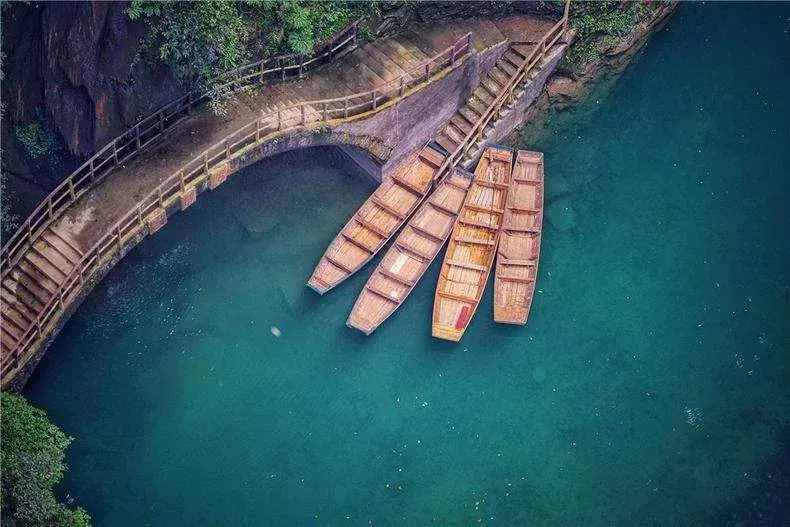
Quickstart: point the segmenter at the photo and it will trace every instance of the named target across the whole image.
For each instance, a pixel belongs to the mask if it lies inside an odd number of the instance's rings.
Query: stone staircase
[[[483,79],[465,103],[437,135],[435,142],[449,153],[455,150],[464,138],[504,89],[510,78],[525,61],[534,48],[532,44],[511,44]],[[466,168],[477,159],[482,151],[483,146],[494,131],[498,119],[496,115],[486,126],[483,135],[482,140],[475,144],[459,163]],[[524,92],[528,84],[537,74],[540,69],[539,64],[515,90],[513,101],[503,107],[500,113],[505,113]]]
[[[433,56],[450,46],[469,31],[475,33],[474,47],[482,48],[506,41],[507,37],[491,22],[477,21],[457,21],[439,36],[410,30],[392,37],[376,39],[357,48],[337,61],[322,68],[323,75],[313,75],[289,82],[274,85],[266,90],[241,96],[245,103],[260,110],[265,114],[279,111],[294,112],[288,109],[303,101],[336,98],[367,91],[386,84],[421,66]],[[341,109],[344,105],[340,102],[329,106],[330,109]],[[319,112],[323,109],[312,107],[307,112]]]
[[[3,278],[0,287],[0,298],[2,302],[2,315],[0,346],[4,354],[12,353],[49,302],[58,291],[82,256],[75,243],[53,229],[49,227],[33,244],[31,250],[27,251],[24,256]]]

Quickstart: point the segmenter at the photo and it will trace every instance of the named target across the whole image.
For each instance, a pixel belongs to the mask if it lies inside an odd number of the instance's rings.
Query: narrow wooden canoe
[[[350,327],[369,335],[402,305],[431,264],[447,240],[472,180],[472,174],[460,168],[455,168],[449,175],[442,179],[430,196],[420,206],[388,250],[359,295],[346,323]]]
[[[432,332],[434,337],[454,341],[461,339],[480,302],[495,258],[509,185],[512,162],[512,151],[498,147],[490,147],[485,151],[476,169],[474,179],[469,189],[451,235],[439,277],[434,302]]]
[[[329,245],[310,278],[306,284],[320,294],[324,294],[339,284],[361,268],[383,247],[388,240],[404,223],[424,199],[431,187],[434,177],[446,157],[428,146],[425,147],[394,170],[391,176],[385,179],[348,222]]]
[[[544,175],[543,154],[539,152],[519,151],[514,166],[504,215],[497,256],[494,287],[494,321],[501,323],[525,325],[527,321],[531,307],[537,275],[540,249],[543,213]]]

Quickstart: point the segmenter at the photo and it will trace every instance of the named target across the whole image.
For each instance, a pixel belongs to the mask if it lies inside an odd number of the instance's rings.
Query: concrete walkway
[[[231,102],[226,116],[218,117],[205,108],[177,127],[166,142],[141,155],[108,177],[96,188],[78,200],[55,226],[57,231],[71,239],[76,247],[86,250],[104,234],[106,227],[113,224],[135,206],[138,201],[190,159],[230,133],[253,121],[257,115],[302,101],[345,96],[373,89],[411,69],[450,46],[468,32],[472,32],[475,51],[481,51],[509,39],[539,38],[552,22],[526,17],[510,17],[497,20],[473,19],[453,21],[438,28],[423,28],[411,30],[391,38],[379,39],[360,47],[329,64],[311,72],[304,78],[280,84],[266,85],[260,89],[237,94]]]

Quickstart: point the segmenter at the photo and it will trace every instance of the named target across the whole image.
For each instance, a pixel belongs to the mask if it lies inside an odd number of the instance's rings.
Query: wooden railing
[[[3,245],[0,255],[0,276],[4,277],[24,253],[28,245],[66,209],[82,195],[101,181],[117,167],[125,163],[161,138],[164,134],[186,118],[196,106],[210,99],[214,90],[235,90],[271,79],[284,79],[301,75],[310,68],[329,60],[357,41],[359,21],[350,24],[321,46],[317,53],[311,56],[293,54],[274,57],[254,62],[227,72],[215,79],[211,90],[194,90],[162,106],[101,148],[63,181],[39,204],[20,227]]]
[[[105,234],[85,252],[72,271],[60,285],[57,292],[37,316],[36,320],[20,339],[12,354],[3,357],[0,369],[0,383],[4,386],[29,359],[35,349],[34,344],[47,336],[50,328],[84,287],[105,264],[120,254],[127,243],[145,231],[150,218],[178,201],[186,190],[196,189],[208,180],[212,169],[228,162],[241,152],[289,130],[333,121],[337,122],[381,109],[384,104],[405,95],[408,90],[423,83],[438,73],[456,66],[471,50],[471,32],[454,44],[423,63],[384,85],[365,92],[338,98],[302,102],[261,116],[216,143],[188,162],[154,189],[131,210],[107,230]],[[28,234],[21,239],[25,249],[34,238],[33,233],[42,231],[41,227],[32,227],[28,220]],[[70,204],[89,187],[79,187],[80,191],[70,192],[67,184],[64,202]],[[48,225],[53,221],[46,216],[41,224]],[[43,210],[48,209],[52,199],[51,194]],[[58,204],[57,213],[63,212],[64,205]],[[84,175],[80,182],[90,177]]]
[[[511,102],[519,85],[524,81],[529,74],[545,57],[547,53],[562,37],[568,27],[569,17],[570,0],[566,0],[563,16],[537,43],[527,42],[536,46],[522,64],[513,74],[491,105],[487,109],[481,117],[477,120],[458,146],[448,156],[437,172],[435,180],[437,182],[446,175],[450,173],[452,168],[466,156],[470,149],[481,140],[487,125],[498,116],[503,107]],[[520,42],[515,41],[510,44],[519,44]]]

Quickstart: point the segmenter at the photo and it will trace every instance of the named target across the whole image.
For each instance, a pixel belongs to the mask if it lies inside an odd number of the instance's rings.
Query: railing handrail
[[[569,12],[570,0],[566,0],[563,17],[552,26],[536,44],[532,51],[525,59],[519,68],[512,74],[507,83],[500,93],[467,133],[461,142],[448,156],[440,167],[435,176],[437,181],[444,177],[458,162],[479,139],[491,119],[497,114],[508,98],[512,97],[513,91],[539,61],[532,62],[538,54],[541,60],[547,51],[551,48],[562,35],[567,27],[569,19]]]
[[[394,92],[403,97],[407,86],[419,84],[448,67],[452,67],[470,51],[472,34],[468,33],[454,44],[389,82],[370,90],[343,97],[302,102],[258,117],[204,150],[164,180],[117,221],[84,253],[71,271],[19,340],[12,357],[13,362],[3,361],[0,365],[0,381],[4,381],[5,373],[17,371],[19,361],[32,343],[41,336],[42,331],[58,308],[63,311],[76,286],[83,284],[93,270],[93,266],[104,257],[108,247],[120,250],[124,243],[123,234],[132,225],[132,233],[138,227],[142,227],[152,210],[162,206],[164,197],[174,190],[182,191],[209,176],[209,165],[213,168],[230,160],[231,154],[250,146],[244,143],[251,137],[255,137],[255,145],[261,140],[260,134],[264,132],[268,135],[320,122],[351,118],[368,111],[380,109],[380,105],[390,100]],[[319,113],[319,119],[307,121],[308,116],[306,107],[323,106],[323,113]],[[327,108],[330,103],[345,102],[344,108]],[[298,115],[284,118],[283,114],[299,108]],[[345,116],[328,119],[328,114],[340,112]],[[363,102],[354,106],[347,105],[351,100]],[[239,136],[243,138],[231,144],[231,140]],[[282,125],[295,121],[288,128]],[[309,113],[311,119],[317,114]],[[354,114],[348,111],[358,109]],[[219,148],[220,154],[214,153]]]
[[[149,125],[145,132],[149,131],[151,126],[161,123],[186,109],[190,109],[203,100],[209,98],[212,89],[191,89],[185,94],[161,106],[110,141],[86,160],[50,192],[28,216],[19,228],[5,242],[0,250],[0,273],[3,277],[16,262],[12,262],[15,251],[22,246],[21,239],[25,237],[31,238],[32,230],[44,229],[60,216],[52,214],[55,202],[64,194],[70,193],[72,199],[68,201],[68,206],[76,200],[75,183],[85,169],[90,169],[88,177],[95,178],[95,164],[101,164],[103,156],[113,150],[117,150],[124,139],[134,140],[140,138],[144,126]],[[305,66],[309,66],[333,54],[350,42],[355,42],[358,34],[359,20],[349,23],[345,28],[329,39],[330,45],[318,54],[306,59],[309,55],[292,54],[275,56],[250,63],[231,70],[215,77],[212,82],[228,80],[219,87],[225,87],[256,76],[262,80],[271,73],[278,72],[286,78],[289,70],[298,70],[299,74],[303,73]],[[44,223],[34,218],[46,211],[48,215]],[[104,172],[109,172],[120,164],[116,154],[114,164]],[[132,153],[135,155],[143,150],[138,139],[138,148]],[[254,69],[254,73],[244,76],[240,74]],[[166,116],[164,112],[176,108]],[[179,119],[169,124],[174,127]],[[126,156],[124,162],[133,156]],[[276,63],[277,67],[267,67]]]

